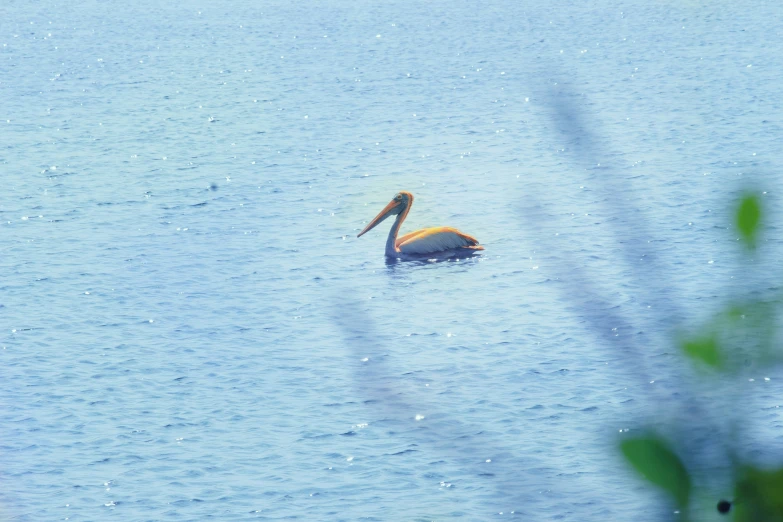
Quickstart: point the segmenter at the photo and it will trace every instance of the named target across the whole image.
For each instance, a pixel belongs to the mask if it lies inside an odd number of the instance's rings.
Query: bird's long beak
[[[356,236],[360,237],[367,232],[376,226],[389,216],[392,215],[392,211],[402,203],[396,200],[392,200],[362,231]]]

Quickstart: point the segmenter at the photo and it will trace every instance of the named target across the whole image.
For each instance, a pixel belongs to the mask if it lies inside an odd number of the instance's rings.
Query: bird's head
[[[413,196],[410,192],[402,191],[395,195],[393,199],[386,206],[356,237],[360,237],[383,221],[388,217],[394,215],[398,215],[407,209],[413,201]]]

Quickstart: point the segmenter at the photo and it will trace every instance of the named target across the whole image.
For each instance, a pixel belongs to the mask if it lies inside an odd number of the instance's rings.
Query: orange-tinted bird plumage
[[[391,215],[398,215],[388,235],[385,252],[387,257],[399,257],[403,255],[417,256],[449,251],[472,251],[484,249],[475,238],[451,227],[435,227],[422,229],[397,237],[401,225],[410,210],[414,199],[411,193],[403,191],[397,194],[393,200],[359,233],[357,237],[361,236]]]

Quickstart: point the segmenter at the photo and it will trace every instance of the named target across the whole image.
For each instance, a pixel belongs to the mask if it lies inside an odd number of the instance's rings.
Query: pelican
[[[390,230],[385,249],[385,255],[390,258],[397,258],[410,255],[414,256],[438,253],[447,251],[462,252],[485,250],[482,246],[478,244],[478,240],[454,228],[448,227],[435,227],[422,229],[397,237],[401,226],[412,206],[414,198],[412,194],[401,190],[392,200],[356,237],[360,237],[390,216],[395,215],[397,216]]]

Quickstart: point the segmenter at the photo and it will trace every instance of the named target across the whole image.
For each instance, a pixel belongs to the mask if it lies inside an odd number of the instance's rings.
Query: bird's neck
[[[405,210],[398,214],[392,226],[388,236],[385,251],[385,255],[388,257],[397,257],[399,250],[396,245],[397,236],[402,223],[406,217],[410,209],[411,205],[409,204]]]

